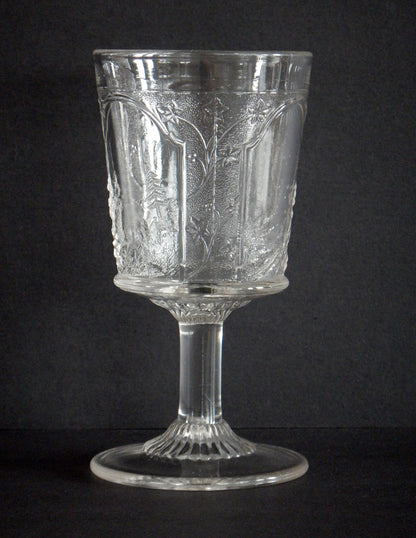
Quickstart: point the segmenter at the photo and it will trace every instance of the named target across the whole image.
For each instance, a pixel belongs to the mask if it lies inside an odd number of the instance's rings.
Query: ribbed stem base
[[[143,451],[151,457],[167,458],[172,459],[195,461],[209,461],[244,456],[254,453],[255,448],[254,444],[236,435],[225,420],[212,424],[200,421],[186,422],[176,419],[163,434],[143,444]]]

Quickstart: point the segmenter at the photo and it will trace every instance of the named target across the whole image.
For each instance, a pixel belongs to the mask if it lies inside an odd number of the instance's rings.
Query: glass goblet
[[[124,484],[161,489],[210,490],[250,487],[287,481],[303,475],[309,467],[304,457],[291,450],[252,442],[237,436],[222,417],[221,400],[222,323],[234,309],[244,306],[252,299],[282,291],[289,283],[284,275],[296,187],[296,170],[305,114],[312,54],[305,52],[250,52],[98,50],[94,54],[98,90],[107,160],[109,200],[117,273],[115,284],[123,290],[145,296],[158,305],[168,309],[179,322],[180,344],[180,392],[178,416],[163,434],[146,442],[110,449],[95,456],[91,462],[91,470],[103,479]]]

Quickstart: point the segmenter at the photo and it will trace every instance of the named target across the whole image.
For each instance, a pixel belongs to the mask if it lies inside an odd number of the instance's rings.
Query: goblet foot
[[[105,451],[95,456],[91,462],[91,471],[102,479],[121,484],[149,488],[171,490],[194,490],[207,491],[246,488],[281,483],[295,479],[303,475],[308,469],[308,463],[303,456],[291,450],[274,446],[253,443],[236,435],[225,421],[210,425],[187,424],[177,420],[160,436],[145,443],[127,445]]]

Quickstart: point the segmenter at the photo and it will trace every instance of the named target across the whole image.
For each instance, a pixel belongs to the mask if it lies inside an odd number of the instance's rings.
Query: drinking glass
[[[288,286],[288,279],[284,275],[296,187],[296,169],[304,121],[312,55],[307,52],[251,52],[96,50],[94,56],[108,172],[109,203],[117,271],[114,282],[120,289],[144,296],[170,312],[179,322],[180,346],[180,390],[178,416],[163,434],[146,442],[110,449],[95,456],[91,462],[91,470],[101,478],[118,483],[153,488],[187,490],[211,490],[250,487],[288,481],[303,475],[308,467],[306,459],[292,450],[249,441],[236,435],[221,415],[221,371],[223,322],[232,311],[259,297],[280,292]]]

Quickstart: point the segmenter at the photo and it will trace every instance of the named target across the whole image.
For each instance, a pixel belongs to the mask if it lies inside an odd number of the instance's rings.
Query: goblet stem
[[[222,419],[221,395],[222,340],[223,336],[223,323],[207,324],[196,324],[179,322],[180,346],[180,389],[178,419],[187,422],[196,422],[214,424]]]
[[[254,444],[237,436],[222,417],[221,398],[221,374],[223,322],[205,323],[192,323],[179,321],[180,347],[180,390],[178,416],[162,435],[145,443],[143,450],[148,456],[194,461],[207,461],[231,458],[251,454],[254,450]]]
[[[276,483],[294,479],[304,474],[308,467],[307,460],[297,453],[283,448],[253,443],[236,435],[222,417],[221,400],[221,374],[223,321],[233,308],[244,305],[244,301],[227,304],[204,303],[187,305],[176,303],[174,309],[172,303],[158,300],[157,304],[169,308],[179,322],[180,344],[180,391],[178,416],[162,434],[144,443],[124,446],[108,450],[95,456],[91,462],[91,469],[96,475],[108,480],[124,484],[163,489],[209,490],[251,487]],[[190,322],[193,316],[195,322]]]

